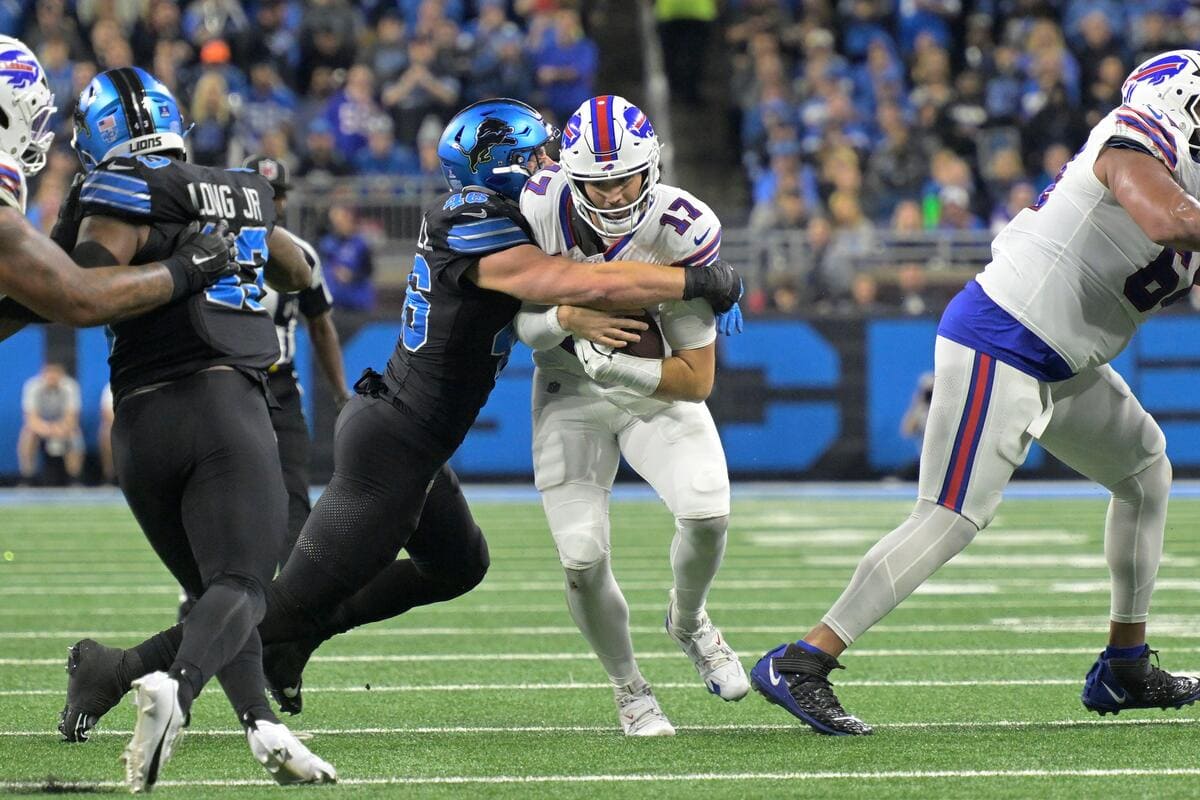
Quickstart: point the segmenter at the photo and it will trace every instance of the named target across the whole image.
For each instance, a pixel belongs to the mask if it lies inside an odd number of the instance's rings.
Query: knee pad
[[[567,586],[569,590],[586,590],[598,581],[603,579],[609,571],[610,567],[608,558],[604,557],[598,561],[587,566],[579,567],[564,567]]]
[[[562,529],[553,531],[561,565],[568,570],[586,570],[606,560],[610,551],[600,526],[584,522],[571,524]]]
[[[676,519],[676,528],[682,534],[689,535],[696,540],[713,539],[719,539],[727,533],[729,518],[728,514],[700,519]]]
[[[1122,502],[1139,505],[1149,502],[1158,503],[1165,503],[1169,495],[1173,477],[1173,471],[1169,460],[1163,452],[1141,471],[1108,487],[1115,499]]]

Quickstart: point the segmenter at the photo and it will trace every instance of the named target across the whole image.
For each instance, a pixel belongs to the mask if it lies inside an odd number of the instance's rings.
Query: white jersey
[[[666,265],[700,266],[718,259],[722,231],[720,221],[707,205],[683,189],[660,184],[654,188],[645,223],[634,232],[618,239],[602,239],[579,220],[573,220],[574,207],[566,175],[557,165],[531,176],[520,197],[520,210],[534,232],[537,245],[549,255],[562,255],[580,261],[633,260]],[[647,309],[661,329],[667,352],[705,347],[716,339],[715,317],[708,302],[701,300],[671,301]],[[582,381],[592,382],[572,352],[560,346],[533,353],[539,369],[559,371]],[[618,387],[601,387],[607,396],[635,414],[653,413],[669,404],[664,401],[643,397]]]
[[[14,158],[8,154],[0,151],[0,205],[12,207],[23,214],[26,209],[26,199],[27,185],[22,165]]]
[[[1200,197],[1200,166],[1189,155],[1187,140],[1166,114],[1152,107],[1123,105],[1106,116],[1092,131],[1086,143],[1030,208],[1024,209],[997,235],[992,246],[993,260],[976,279],[989,297],[1063,357],[1073,373],[1108,362],[1124,348],[1140,324],[1152,313],[1188,293],[1200,260],[1189,253],[1177,254],[1151,240],[1097,178],[1092,167],[1107,144],[1144,150],[1162,162],[1187,193]]]

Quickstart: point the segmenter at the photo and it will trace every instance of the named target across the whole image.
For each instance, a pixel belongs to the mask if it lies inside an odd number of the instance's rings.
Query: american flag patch
[[[109,115],[100,119],[97,124],[99,134],[103,141],[110,143],[116,140],[117,136],[117,127],[115,115]]]

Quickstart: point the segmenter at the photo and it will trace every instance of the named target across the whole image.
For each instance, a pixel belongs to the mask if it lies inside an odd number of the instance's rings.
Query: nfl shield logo
[[[279,169],[278,165],[274,160],[268,159],[264,159],[258,164],[258,172],[270,182],[276,181],[279,176]]]

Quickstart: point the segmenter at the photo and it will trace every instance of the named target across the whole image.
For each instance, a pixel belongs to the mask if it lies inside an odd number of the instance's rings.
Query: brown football
[[[643,358],[662,359],[666,354],[665,346],[661,331],[657,323],[649,313],[643,311],[641,315],[633,317],[650,325],[648,330],[639,332],[641,341],[629,344],[620,350],[630,355]]]

